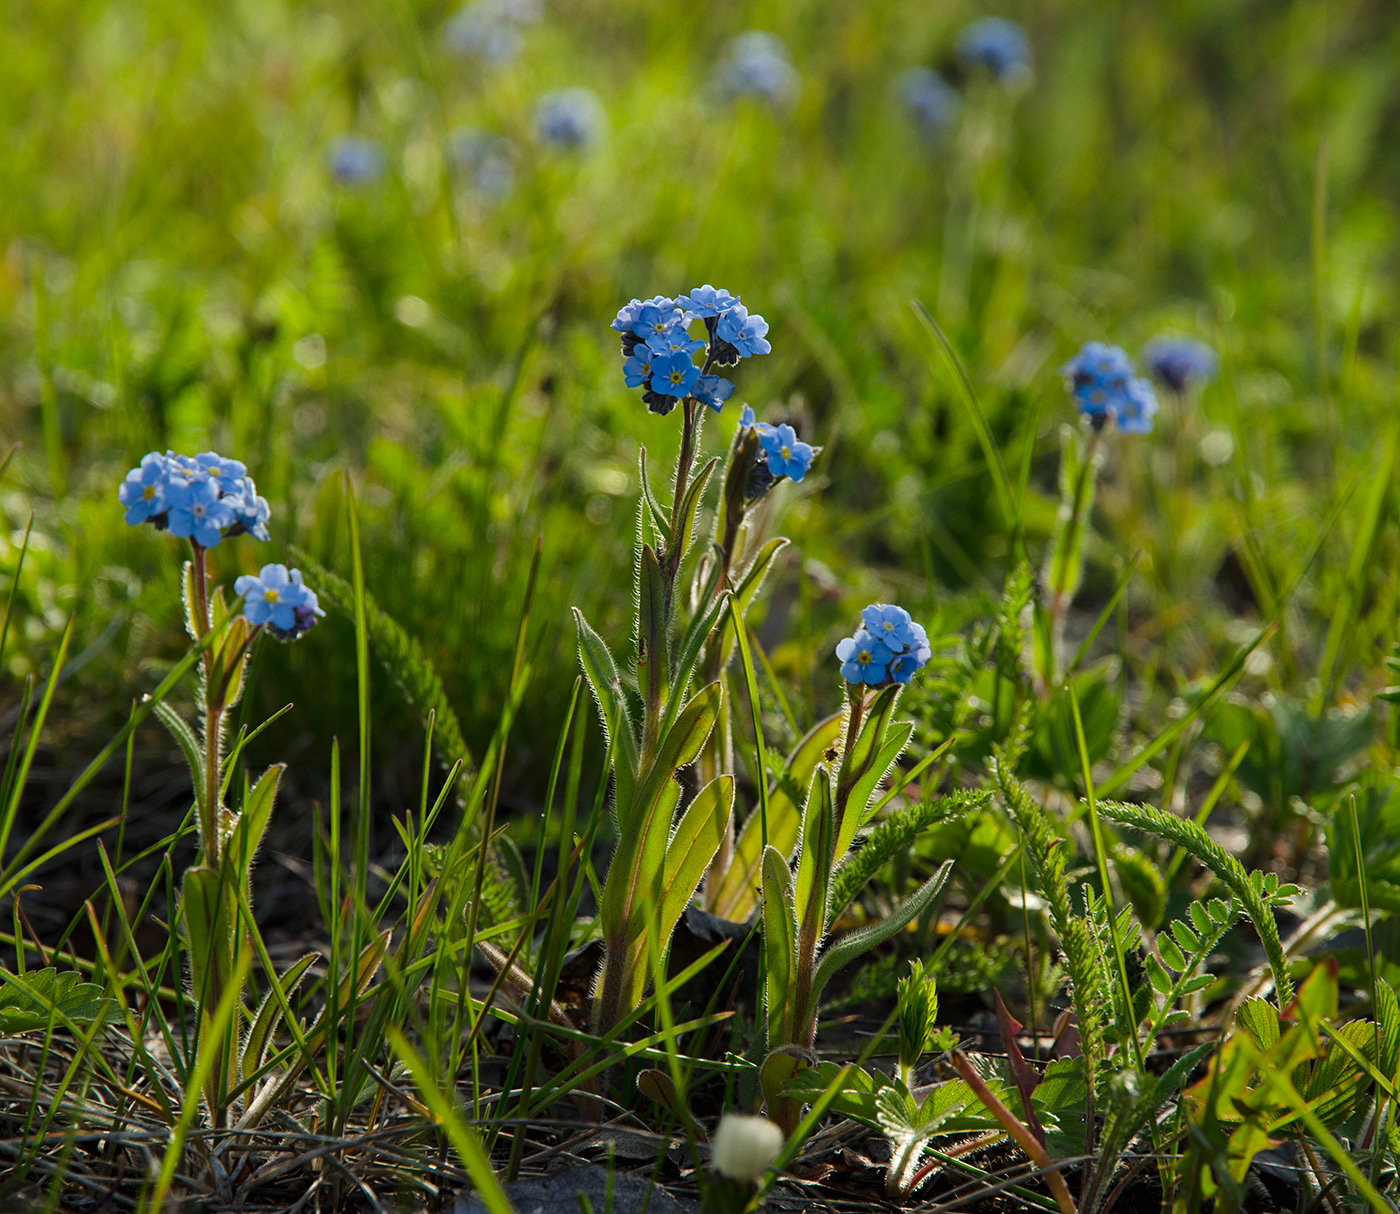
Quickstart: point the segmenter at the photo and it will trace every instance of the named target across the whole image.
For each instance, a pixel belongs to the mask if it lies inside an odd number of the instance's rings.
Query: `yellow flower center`
[[[863,651],[858,654],[857,659],[858,663],[863,664],[868,664],[871,660],[871,654],[867,651]]]
[[[273,589],[267,589],[264,593],[264,598],[266,602],[274,604],[280,599],[277,591]]]
[[[790,447],[786,445],[783,445],[780,450],[782,458],[786,460],[792,458],[792,452]]]
[[[154,498],[156,491],[155,486],[148,485],[143,488],[143,499],[148,501]]]

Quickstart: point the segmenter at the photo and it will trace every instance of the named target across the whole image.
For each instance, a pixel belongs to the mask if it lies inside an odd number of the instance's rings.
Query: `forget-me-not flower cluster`
[[[345,135],[332,140],[327,153],[330,172],[337,182],[349,186],[366,186],[374,184],[384,175],[387,161],[378,143],[365,137],[356,135]]]
[[[443,28],[443,42],[454,53],[488,63],[497,64],[508,62],[517,56],[523,44],[523,27],[538,21],[543,10],[539,0],[472,0],[456,12]]]
[[[534,114],[535,134],[540,143],[564,151],[582,151],[599,142],[607,130],[607,119],[599,98],[590,88],[570,87],[543,94],[536,103]]]
[[[985,71],[1001,84],[1016,84],[1030,75],[1030,44],[1024,30],[1014,22],[1001,17],[987,17],[976,20],[965,27],[958,38],[957,55],[965,67]]]
[[[304,584],[301,572],[277,563],[270,563],[263,566],[257,575],[242,575],[235,580],[235,592],[245,600],[244,616],[254,627],[265,627],[276,639],[288,641],[297,639],[312,627],[324,615],[315,592]]]
[[[1100,342],[1090,342],[1085,344],[1074,358],[1062,368],[1067,385],[1082,413],[1098,431],[1111,420],[1125,433],[1144,434],[1151,431],[1158,404],[1150,381],[1137,375],[1130,359],[1123,349]]]
[[[737,296],[707,284],[677,298],[657,296],[647,300],[633,299],[619,311],[611,327],[621,334],[624,382],[630,387],[643,388],[643,400],[651,411],[665,416],[679,401],[690,397],[718,411],[735,389],[731,380],[708,373],[711,367],[736,365],[741,359],[770,352],[767,323],[760,315],[750,315]],[[703,322],[705,340],[698,339],[691,330],[697,321]],[[702,355],[700,366],[695,363],[695,355]]]
[[[911,618],[906,610],[895,605],[875,603],[862,610],[862,625],[853,636],[844,639],[835,647],[842,676],[848,684],[876,687],[892,684],[907,684],[928,661],[932,652],[925,629]]]
[[[245,533],[266,541],[270,509],[241,462],[208,452],[193,457],[171,453],[150,452],[128,473],[117,492],[129,526],[147,522],[180,538],[189,539],[206,549],[216,547],[224,538]]]
[[[786,45],[775,35],[765,31],[751,30],[740,34],[732,39],[715,68],[715,89],[722,98],[753,97],[776,107],[788,105],[797,95],[800,79],[791,62]]]
[[[1179,395],[1194,385],[1207,383],[1214,378],[1218,369],[1218,358],[1213,349],[1205,343],[1193,338],[1164,335],[1151,340],[1142,352],[1143,360],[1153,375]]]
[[[961,107],[959,95],[940,73],[928,66],[917,66],[905,70],[896,80],[896,92],[918,128],[926,137],[934,138],[946,132],[955,122]]]

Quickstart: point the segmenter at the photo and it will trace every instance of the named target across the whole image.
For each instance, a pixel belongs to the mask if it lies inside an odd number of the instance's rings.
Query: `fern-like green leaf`
[[[426,726],[430,712],[434,717],[434,746],[443,769],[448,770],[460,760],[459,789],[466,789],[474,769],[474,761],[465,740],[458,717],[450,703],[434,666],[419,644],[366,592],[364,604],[370,642],[384,667]],[[355,609],[355,593],[349,582],[330,571],[301,549],[293,548],[294,557],[308,579],[314,582],[320,595],[340,611],[353,616]]]
[[[1185,851],[1214,872],[1236,898],[1253,925],[1263,944],[1273,975],[1279,1006],[1284,1008],[1293,1000],[1294,988],[1272,910],[1272,905],[1284,903],[1295,889],[1268,884],[1262,874],[1249,874],[1237,859],[1223,848],[1193,821],[1177,817],[1150,806],[1117,802],[1101,802],[1098,807],[1101,815],[1121,825],[1162,838]]]
[[[835,877],[831,897],[831,919],[841,914],[887,861],[910,845],[923,832],[937,825],[957,819],[984,808],[991,794],[981,791],[960,790],[949,795],[927,798],[914,805],[895,810],[870,833],[863,846],[852,852]]]

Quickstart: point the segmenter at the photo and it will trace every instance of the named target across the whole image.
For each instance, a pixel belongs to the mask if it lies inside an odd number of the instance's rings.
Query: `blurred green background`
[[[35,516],[0,687],[0,714],[17,702],[25,676],[45,674],[68,616],[76,614],[75,662],[53,715],[54,766],[81,765],[180,652],[177,543],[123,524],[115,486],[147,449],[218,450],[244,460],[273,505],[272,542],[229,541],[214,554],[222,582],[300,547],[346,574],[345,484],[355,487],[370,593],[431,655],[477,755],[500,717],[533,548],[543,549],[528,648],[535,672],[507,764],[506,803],[535,806],[576,669],[568,605],[579,604],[608,636],[626,632],[639,442],[661,476],[679,433],[624,387],[611,317],[628,298],[722,284],[771,321],[772,355],[737,368],[738,392],[705,440],[719,451],[744,400],[824,447],[816,475],[781,492],[773,522],[794,539],[759,631],[802,716],[836,702],[831,646],[870,597],[894,597],[945,632],[975,616],[1008,567],[1008,535],[957,378],[909,307],[922,299],[961,355],[1009,468],[1030,467],[1029,548],[1042,553],[1054,524],[1061,429],[1075,420],[1057,370],[1086,339],[1138,350],[1161,331],[1203,337],[1221,354],[1218,381],[1164,408],[1152,437],[1109,436],[1081,606],[1090,621],[1130,558],[1141,553],[1107,656],[1122,686],[1121,726],[1167,712],[1288,597],[1277,639],[1251,661],[1228,733],[1295,711],[1304,733],[1384,682],[1380,659],[1395,638],[1396,200],[1400,198],[1400,20],[1385,2],[1059,0],[1037,5],[806,0],[673,6],[549,0],[503,59],[462,51],[454,6],[405,0],[196,4],[20,0],[0,30],[0,438],[23,444],[0,483],[0,573],[9,584],[30,511]],[[330,737],[355,735],[353,629],[337,612],[297,648],[264,647],[254,708],[298,705],[260,741],[265,756],[293,757],[312,790],[325,776]],[[387,812],[413,800],[422,725],[379,672],[374,735]],[[797,85],[787,100],[726,96],[715,80],[732,38],[757,28],[785,43]],[[1009,88],[957,63],[958,31],[989,12],[1019,20],[1031,39],[1032,76]],[[572,86],[595,90],[606,125],[585,148],[551,147],[534,128],[540,96]],[[937,67],[961,96],[957,118],[941,133],[919,126],[895,83],[913,65]],[[355,177],[343,136],[372,140],[384,171]]]

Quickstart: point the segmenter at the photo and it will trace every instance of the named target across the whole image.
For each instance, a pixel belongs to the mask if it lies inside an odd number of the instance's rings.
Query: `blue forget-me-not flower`
[[[956,121],[961,104],[958,94],[937,71],[924,65],[908,69],[896,79],[896,91],[902,103],[925,138],[934,138],[946,132]]]
[[[328,154],[330,170],[335,179],[343,185],[354,186],[365,186],[375,183],[383,176],[386,165],[384,154],[376,142],[360,136],[346,135],[331,142]]]
[[[472,0],[456,12],[443,28],[443,40],[448,48],[459,55],[469,56],[488,63],[504,63],[516,57],[523,44],[522,27],[539,20],[542,6],[536,0]]]
[[[891,683],[906,684],[928,661],[932,653],[925,630],[901,607],[876,602],[862,611],[862,627],[851,637],[843,639],[836,648],[836,654],[841,663],[841,674],[847,683],[874,687]]]
[[[678,297],[658,295],[646,300],[634,299],[619,309],[610,327],[621,336],[624,382],[630,387],[643,387],[643,400],[651,412],[667,415],[679,400],[689,398],[719,412],[736,388],[732,380],[708,373],[711,367],[735,365],[740,359],[772,350],[765,336],[769,328],[763,317],[750,314],[736,295],[708,283]],[[703,322],[703,340],[691,330],[696,321]],[[803,443],[792,449],[800,454]]]
[[[265,628],[279,640],[294,640],[309,630],[323,614],[314,591],[304,585],[301,571],[275,563],[263,566],[257,575],[243,575],[235,580],[235,592],[244,599],[244,615],[252,626]]]
[[[1127,354],[1119,347],[1095,341],[1086,343],[1072,360],[1061,369],[1081,412],[1098,431],[1111,419],[1126,433],[1149,433],[1152,428],[1157,402],[1150,382],[1138,376]]]
[[[600,100],[592,90],[580,86],[548,92],[539,98],[534,111],[534,125],[537,138],[545,145],[568,151],[582,151],[599,142],[606,130],[607,120]]]
[[[988,17],[976,20],[964,28],[957,41],[957,54],[966,67],[983,69],[1002,84],[1016,84],[1030,75],[1030,43],[1024,31],[1018,24],[1004,18]]]
[[[117,491],[128,525],[147,523],[206,548],[215,547],[222,539],[245,532],[260,540],[267,540],[270,509],[266,499],[260,497],[243,463],[208,451],[194,458],[172,452],[150,452],[127,475]]]
[[[716,66],[715,87],[720,96],[729,99],[748,97],[759,99],[775,107],[785,106],[795,99],[799,85],[799,77],[791,62],[786,45],[775,35],[765,31],[751,30],[734,37]]]
[[[776,477],[786,476],[797,483],[803,479],[815,456],[815,449],[810,445],[797,439],[793,426],[784,423],[760,433],[760,447],[771,473]]]

